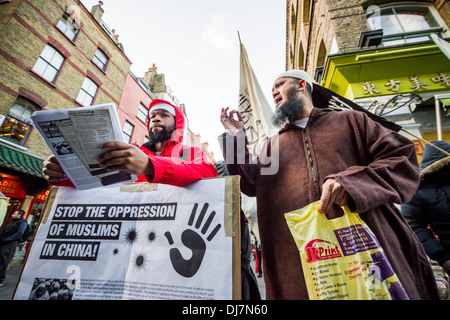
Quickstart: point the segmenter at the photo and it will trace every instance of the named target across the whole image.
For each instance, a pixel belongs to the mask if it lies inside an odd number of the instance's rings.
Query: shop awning
[[[40,178],[44,178],[42,172],[42,163],[45,159],[13,147],[14,146],[8,146],[0,143],[0,167],[4,167],[21,172],[22,173],[34,176]]]
[[[322,81],[323,86],[351,100],[386,95],[405,93],[423,94],[445,92],[450,90],[450,61],[437,45],[433,41],[425,43],[404,45],[393,47],[384,47],[330,55],[327,60]]]

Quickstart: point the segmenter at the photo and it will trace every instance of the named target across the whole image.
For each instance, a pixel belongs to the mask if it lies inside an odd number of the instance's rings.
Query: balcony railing
[[[434,33],[440,36],[443,31],[443,27],[433,28],[429,29],[395,34],[385,35],[383,36],[382,41],[383,46],[390,46],[402,44],[407,43],[419,42],[432,40],[429,34]]]

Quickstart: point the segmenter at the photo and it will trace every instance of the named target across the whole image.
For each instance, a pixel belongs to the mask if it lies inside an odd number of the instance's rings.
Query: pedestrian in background
[[[12,220],[4,229],[0,237],[0,286],[2,286],[5,278],[7,269],[16,251],[19,244],[20,239],[24,234],[28,226],[27,221],[23,218],[25,211],[21,209],[17,209],[11,216]]]
[[[450,274],[450,157],[441,151],[429,145],[426,145],[423,155],[420,175],[421,179],[419,187],[409,203],[402,205],[402,213],[424,247],[427,254],[431,259],[439,263],[447,274]],[[433,141],[432,144],[450,153],[450,144],[444,141]]]

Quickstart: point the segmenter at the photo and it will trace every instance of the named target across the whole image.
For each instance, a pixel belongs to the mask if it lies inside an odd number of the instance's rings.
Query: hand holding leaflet
[[[105,143],[112,141],[124,141],[115,105],[111,103],[102,105],[71,109],[37,111],[31,117],[36,128],[54,154],[67,176],[79,190],[94,188],[119,182],[136,180],[131,174],[120,171],[110,171],[99,167],[96,158],[106,150],[98,148]]]

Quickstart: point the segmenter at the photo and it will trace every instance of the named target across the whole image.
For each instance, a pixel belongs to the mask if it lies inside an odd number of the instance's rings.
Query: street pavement
[[[9,268],[6,273],[6,279],[4,280],[4,284],[0,288],[0,300],[11,300],[15,289],[16,284],[19,278],[22,267],[23,266],[21,262],[14,263],[16,261],[12,262]]]
[[[23,266],[23,262],[25,254],[25,245],[17,249],[16,253],[13,258],[6,273],[6,277],[3,284],[0,288],[0,300],[11,300],[13,296],[15,288],[21,272]]]
[[[263,271],[263,276],[258,278],[257,276],[257,280],[261,296],[261,299],[264,300],[266,299],[265,285],[264,278],[264,273]],[[254,271],[255,271],[255,260],[251,260],[250,265],[253,271]],[[253,273],[255,273],[256,276],[258,274],[255,272]]]

